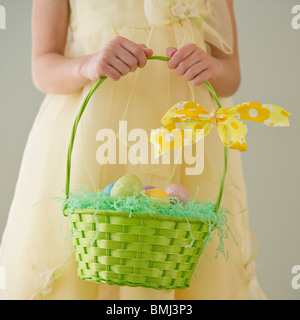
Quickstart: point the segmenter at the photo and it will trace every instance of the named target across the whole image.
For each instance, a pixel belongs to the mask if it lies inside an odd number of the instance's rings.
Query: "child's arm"
[[[121,37],[116,38],[105,46],[100,52],[94,55],[78,57],[79,58],[68,58],[64,56],[64,51],[67,37],[69,17],[70,12],[68,0],[34,0],[32,22],[33,43],[32,54],[32,71],[34,83],[38,89],[47,94],[69,94],[79,89],[85,85],[90,81],[96,81],[102,76],[106,76],[116,81],[122,76],[131,71],[135,71],[137,67],[141,68],[145,66],[147,61],[147,57],[153,54],[152,50]]]
[[[198,86],[206,81],[210,82],[220,97],[227,97],[233,95],[238,90],[241,80],[239,59],[237,39],[237,32],[233,4],[233,0],[226,0],[231,15],[234,40],[233,54],[227,55],[220,50],[212,46],[211,49],[211,56],[206,53],[194,44],[190,44],[183,47],[178,50],[174,48],[167,48],[167,55],[171,58],[168,64],[171,69],[174,69],[175,74],[181,76],[186,80],[191,82],[192,85]]]

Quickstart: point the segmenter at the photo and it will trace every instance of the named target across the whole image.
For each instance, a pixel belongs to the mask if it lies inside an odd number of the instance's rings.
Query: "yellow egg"
[[[154,199],[158,201],[162,201],[162,199],[165,204],[169,203],[169,198],[168,200],[169,195],[164,191],[159,189],[154,189],[156,188],[152,189],[145,190],[145,194],[149,197]]]
[[[136,193],[138,194],[142,191],[143,185],[141,181],[137,176],[132,174],[128,174],[123,176],[116,181],[111,190],[110,195],[112,198],[123,197],[132,196]]]

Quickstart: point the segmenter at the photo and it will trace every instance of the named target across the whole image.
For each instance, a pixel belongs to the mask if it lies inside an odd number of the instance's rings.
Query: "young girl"
[[[3,299],[210,299],[238,299],[265,298],[255,278],[255,258],[251,232],[248,227],[246,193],[241,165],[240,154],[234,151],[229,152],[229,167],[224,193],[223,203],[233,214],[227,217],[238,247],[231,236],[224,244],[229,253],[228,262],[222,257],[214,259],[217,241],[213,241],[206,250],[207,255],[200,259],[197,279],[193,277],[191,287],[185,290],[159,290],[100,285],[83,281],[78,278],[68,222],[62,218],[60,203],[47,199],[63,195],[67,149],[72,126],[78,109],[94,82],[102,76],[109,78],[93,96],[79,126],[72,158],[71,191],[86,184],[92,192],[102,188],[127,173],[134,173],[139,176],[145,185],[153,185],[162,189],[172,183],[182,183],[194,194],[199,186],[198,200],[214,200],[218,192],[223,160],[223,148],[215,129],[205,140],[204,171],[201,175],[189,176],[185,175],[185,165],[125,164],[121,163],[100,165],[96,155],[99,144],[96,139],[98,130],[105,128],[113,129],[117,134],[120,120],[127,121],[128,130],[140,128],[148,131],[158,127],[161,118],[170,107],[181,100],[194,101],[212,110],[216,107],[203,82],[209,81],[215,89],[225,107],[233,105],[230,97],[237,91],[240,81],[240,73],[236,29],[233,6],[233,0],[125,0],[35,0],[33,6],[33,77],[36,87],[47,94],[30,134],[24,156],[15,193],[1,247],[0,265],[4,265],[6,272],[6,289],[0,292]],[[167,55],[170,59],[168,63],[155,61],[147,62],[147,57],[154,55]]]

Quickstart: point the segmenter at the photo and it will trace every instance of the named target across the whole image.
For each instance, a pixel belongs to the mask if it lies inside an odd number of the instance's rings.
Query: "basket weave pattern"
[[[84,209],[82,210],[72,210],[70,215],[72,231],[79,277],[84,280],[105,284],[130,286],[134,287],[139,286],[158,289],[183,289],[189,287],[190,281],[206,242],[211,227],[198,219],[187,219],[180,217],[163,216],[139,213],[132,213]]]

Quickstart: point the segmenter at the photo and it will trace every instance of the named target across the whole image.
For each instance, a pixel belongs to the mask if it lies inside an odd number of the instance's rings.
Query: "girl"
[[[214,200],[217,195],[221,173],[223,148],[215,131],[205,139],[204,172],[199,176],[185,176],[185,165],[124,164],[100,165],[95,157],[99,144],[96,140],[97,132],[103,128],[109,128],[118,133],[120,120],[127,121],[128,130],[142,128],[148,131],[158,127],[160,118],[169,107],[182,100],[193,101],[213,110],[215,105],[203,82],[209,81],[222,99],[223,106],[232,106],[231,97],[239,88],[240,74],[236,27],[232,0],[160,0],[35,0],[33,6],[33,79],[37,88],[47,94],[30,134],[23,160],[15,193],[1,247],[1,264],[6,268],[7,288],[0,293],[4,299],[227,299],[264,298],[263,294],[257,284],[254,269],[254,250],[246,212],[240,213],[247,207],[246,194],[239,152],[230,152],[229,170],[224,193],[224,204],[233,214],[227,218],[239,246],[230,238],[224,243],[229,253],[228,262],[221,258],[214,259],[216,243],[212,242],[206,250],[207,256],[200,259],[201,266],[197,278],[193,278],[190,288],[185,290],[160,291],[151,289],[99,285],[82,281],[76,275],[76,265],[71,242],[68,238],[70,231],[67,221],[62,219],[60,204],[53,201],[40,201],[63,194],[67,148],[74,119],[81,104],[94,82],[102,76],[109,78],[93,96],[79,126],[72,161],[72,190],[84,184],[94,191],[104,187],[126,173],[136,173],[145,184],[158,186],[162,188],[172,183],[182,183],[194,194],[200,185],[199,200],[205,199]],[[146,61],[152,54],[167,55],[170,59],[168,63]]]

